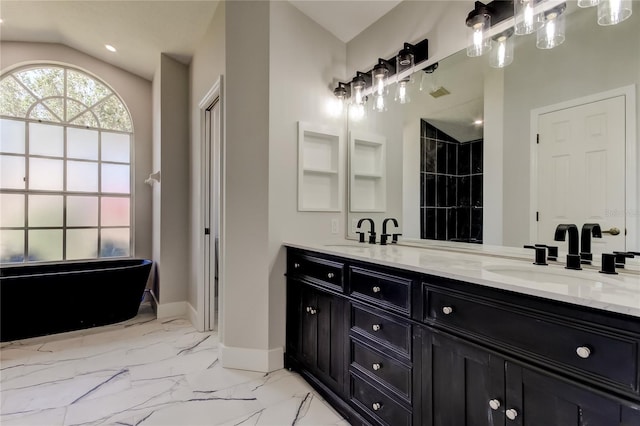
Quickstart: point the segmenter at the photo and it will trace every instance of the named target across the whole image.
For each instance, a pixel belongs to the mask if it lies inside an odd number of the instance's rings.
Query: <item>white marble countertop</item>
[[[494,250],[489,246],[457,250],[455,246],[436,244],[430,246],[382,245],[361,244],[347,239],[343,243],[324,244],[320,243],[284,242],[285,246],[303,249],[428,274],[464,281],[486,286],[627,315],[640,317],[640,274],[632,268],[617,275],[608,275],[599,273],[598,268],[590,267],[579,270],[566,270],[563,262],[554,263],[544,266],[532,265],[533,253],[530,249],[504,248]]]

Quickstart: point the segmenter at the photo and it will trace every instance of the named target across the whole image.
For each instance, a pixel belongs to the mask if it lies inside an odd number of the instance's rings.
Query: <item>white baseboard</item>
[[[187,313],[188,319],[196,330],[201,331],[203,331],[203,328],[199,321],[198,314],[196,310],[191,304],[187,302]]]
[[[159,303],[157,306],[157,319],[164,319],[178,317],[187,317],[188,313],[188,304],[185,300],[180,302],[164,303],[165,304]]]
[[[284,352],[282,347],[274,349],[266,350],[246,348],[231,347],[220,344],[219,358],[223,367],[228,368],[238,369],[262,372],[267,373],[284,368]]]

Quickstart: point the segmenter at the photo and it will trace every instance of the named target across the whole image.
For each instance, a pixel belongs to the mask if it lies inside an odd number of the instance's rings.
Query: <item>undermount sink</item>
[[[515,266],[487,266],[483,268],[489,272],[507,277],[543,283],[547,283],[571,285],[582,285],[592,283],[597,283],[620,284],[616,280],[594,271],[586,271],[582,270],[570,271],[551,269],[540,266],[521,267]]]

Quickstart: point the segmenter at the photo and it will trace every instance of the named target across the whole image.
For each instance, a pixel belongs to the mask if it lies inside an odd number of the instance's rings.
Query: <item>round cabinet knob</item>
[[[311,307],[307,306],[306,308],[306,312],[309,313],[311,309]]]
[[[328,278],[330,279],[334,278],[335,274],[334,276],[334,273],[329,272],[327,275]]]
[[[294,263],[294,269],[296,269],[300,268],[300,264],[298,263]]]
[[[372,366],[373,370],[375,370],[376,371],[381,369],[382,368],[382,364],[380,363],[374,363]]]
[[[508,419],[511,420],[515,420],[518,415],[517,411],[514,409],[507,409],[505,413]]]
[[[581,346],[576,349],[576,352],[579,357],[584,359],[589,358],[590,354],[591,354],[591,350],[589,347],[585,346]]]
[[[493,399],[489,401],[489,405],[493,410],[497,410],[499,409],[501,405],[498,399]]]
[[[374,324],[373,326],[372,324],[372,328],[374,332],[376,332],[380,330],[381,328],[382,327],[378,324]]]
[[[382,405],[380,403],[376,402],[372,404],[372,407],[374,411],[377,411],[381,409],[382,407]]]
[[[311,315],[315,315],[317,311],[315,310],[317,309],[311,308],[309,312]]]
[[[379,293],[381,290],[382,289],[378,286],[374,286],[372,289],[373,292],[375,293]]]
[[[453,308],[449,306],[446,306],[442,308],[442,312],[446,315],[453,313]]]

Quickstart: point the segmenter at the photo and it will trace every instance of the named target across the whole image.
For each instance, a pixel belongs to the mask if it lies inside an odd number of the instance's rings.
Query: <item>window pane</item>
[[[0,194],[0,227],[24,227],[25,225],[24,219],[25,217],[24,195],[20,194]]]
[[[129,228],[111,228],[109,229],[102,229],[101,234],[101,240],[100,257],[129,256],[129,241],[130,233]]]
[[[120,100],[114,95],[105,101],[95,106],[92,110],[97,116],[100,123],[100,128],[124,131],[132,131],[131,127],[130,118],[128,112]]]
[[[88,106],[92,106],[100,100],[109,95],[111,92],[108,88],[94,79],[87,75],[73,70],[68,70],[67,75],[67,96],[83,103]]]
[[[38,68],[20,71],[16,73],[16,77],[27,87],[34,93],[41,98],[55,96],[63,96],[64,80],[64,68],[57,68],[47,67],[45,68]]]
[[[0,155],[0,187],[7,189],[25,189],[25,158],[21,156],[14,156]]]
[[[60,122],[60,119],[58,118],[48,109],[42,104],[38,104],[31,110],[29,114],[29,118],[40,121],[49,122]]]
[[[30,261],[47,261],[62,260],[62,243],[63,237],[62,230],[29,230],[28,233],[28,253]]]
[[[130,193],[130,178],[129,165],[102,164],[102,177],[101,188],[103,192],[112,193]]]
[[[46,105],[56,116],[56,121],[63,121],[64,113],[64,98],[52,98],[48,99],[42,101],[42,103]]]
[[[130,222],[130,202],[129,198],[102,197],[101,202],[101,226],[129,226]]]
[[[29,153],[33,155],[42,155],[58,157],[62,157],[64,153],[63,148],[63,127],[55,125],[48,125],[36,123],[31,123],[29,126]]]
[[[128,163],[130,162],[130,136],[126,134],[121,134],[102,132],[102,161],[108,161]]]
[[[63,199],[62,195],[28,195],[28,213],[29,227],[36,227],[63,226]]]
[[[4,263],[9,262],[24,262],[24,231],[20,230],[0,230],[0,262]]]
[[[4,78],[0,79],[0,114],[16,117],[25,118],[28,110],[35,101],[37,100],[26,91],[17,81],[13,76],[7,76]]]
[[[98,229],[71,229],[67,230],[66,253],[66,259],[69,260],[97,258],[98,239]]]
[[[72,158],[92,160],[98,160],[98,131],[72,128],[67,128],[67,157]]]
[[[25,153],[25,126],[24,122],[13,120],[2,119],[0,122],[0,152],[23,154]]]
[[[67,161],[67,191],[96,192],[98,191],[98,163],[74,161]]]
[[[67,226],[73,227],[76,226],[98,226],[98,197],[76,196],[67,196]]]
[[[48,190],[54,190],[61,191],[63,188],[63,161],[61,160],[30,158],[29,163],[30,170],[29,179],[29,189]]]

